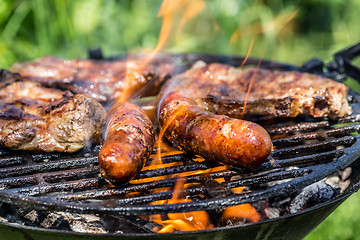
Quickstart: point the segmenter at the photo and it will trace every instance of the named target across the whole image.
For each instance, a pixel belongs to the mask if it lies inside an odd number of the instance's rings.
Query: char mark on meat
[[[85,94],[96,99],[102,103],[108,102],[118,98],[126,91],[126,94],[136,93],[141,90],[142,96],[156,95],[160,87],[163,83],[176,69],[173,64],[156,61],[152,61],[148,64],[143,64],[141,59],[124,61],[88,60],[83,60],[79,59],[73,60],[69,60],[53,57],[44,57],[32,61],[20,63],[15,63],[11,66],[10,71],[19,73],[23,76],[33,81],[38,82],[47,87],[55,87],[64,90],[68,90],[75,94]],[[127,79],[128,74],[132,74],[131,81]],[[150,87],[143,89],[150,83]]]
[[[180,82],[173,86],[177,89],[183,89],[197,101],[198,105],[207,110],[216,114],[223,114],[240,119],[245,114],[250,116],[257,115],[261,115],[277,117],[294,117],[300,115],[310,115],[314,117],[343,117],[351,113],[351,109],[347,101],[347,92],[348,88],[343,84],[327,78],[317,75],[292,71],[293,72],[285,72],[273,71],[257,68],[247,68],[241,69],[222,64],[211,64],[191,69],[183,74],[175,76],[173,82]],[[251,80],[252,82],[248,96],[247,93],[249,86]]]
[[[94,99],[85,95],[79,94],[73,95],[72,93],[55,89],[42,87],[39,83],[32,82],[27,80],[19,79],[17,74],[13,74],[9,72],[3,72],[1,80],[0,97],[0,145],[13,149],[24,150],[54,152],[52,151],[67,152],[74,152],[79,150],[89,143],[99,142],[104,122],[105,115],[105,111],[101,105]],[[10,79],[12,75],[15,79]]]

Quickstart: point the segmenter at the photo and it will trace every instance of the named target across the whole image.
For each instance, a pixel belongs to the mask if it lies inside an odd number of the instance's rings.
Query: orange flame
[[[240,67],[242,67],[246,62],[248,58],[249,57],[252,50],[252,49],[254,42],[254,37],[252,37],[250,45],[247,53],[245,58],[241,64]]]
[[[158,13],[158,17],[163,17],[162,25],[159,36],[158,42],[154,50],[145,58],[141,62],[136,64],[132,61],[127,61],[127,68],[124,85],[124,89],[121,97],[117,99],[117,102],[124,102],[129,100],[133,92],[132,86],[137,79],[141,77],[140,73],[164,47],[168,41],[171,35],[173,29],[176,29],[174,22],[175,16],[177,14],[183,14],[177,31],[177,35],[178,35],[187,21],[192,18],[205,8],[205,3],[201,0],[164,0]]]
[[[209,215],[204,211],[193,211],[195,212],[175,213],[168,213],[167,216],[169,220],[162,220],[160,215],[156,215],[152,220],[155,222],[163,226],[163,227],[159,229],[157,228],[153,229],[159,233],[167,233],[177,231],[194,231],[208,229],[215,227],[211,224]],[[186,202],[190,202],[190,199],[180,199],[180,193],[184,190],[185,178],[179,178],[176,183],[173,192],[173,197],[166,202],[169,204],[179,203]]]
[[[247,92],[245,97],[243,110],[242,113],[242,119],[245,114],[247,105],[251,90],[255,80],[257,73],[258,72],[255,72],[253,73],[248,86]],[[258,63],[256,68],[260,68],[259,67],[262,61],[262,59],[260,59]]]
[[[161,129],[158,137],[157,148],[157,157],[154,161],[153,164],[161,164],[161,149],[162,139],[165,133],[165,132],[171,123],[177,118],[179,114],[183,112],[183,108],[184,107],[180,106],[179,107],[163,125]]]

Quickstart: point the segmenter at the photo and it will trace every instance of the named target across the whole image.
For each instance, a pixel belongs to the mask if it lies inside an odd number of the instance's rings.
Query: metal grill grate
[[[68,210],[80,213],[93,213],[131,215],[163,213],[183,211],[206,210],[216,209],[246,203],[252,203],[282,194],[288,194],[295,190],[310,184],[343,169],[357,159],[360,154],[360,144],[358,132],[360,127],[358,121],[360,115],[354,115],[334,121],[324,119],[301,122],[298,118],[279,124],[264,125],[272,136],[275,149],[270,157],[270,161],[250,172],[242,169],[234,169],[203,160],[197,157],[178,152],[163,157],[163,162],[170,166],[157,169],[144,170],[129,184],[116,188],[106,183],[103,179],[99,178],[99,170],[97,156],[100,146],[75,154],[44,153],[39,154],[10,151],[3,148],[0,153],[0,201],[45,210]],[[191,202],[173,204],[153,205],[147,204],[153,201],[171,198],[173,187],[177,179],[176,175],[181,173],[185,175],[186,182],[192,185],[185,190],[190,196],[194,196],[195,200]],[[230,189],[246,185],[246,191],[240,194],[233,193]],[[270,182],[284,180],[281,184],[269,185]],[[224,178],[222,182],[213,181],[220,178]],[[157,190],[169,187],[163,191]]]

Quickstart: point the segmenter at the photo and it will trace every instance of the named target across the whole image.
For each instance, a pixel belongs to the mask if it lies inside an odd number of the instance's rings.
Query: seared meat
[[[125,102],[127,103],[117,103],[112,106],[109,111],[106,118],[105,140],[99,153],[99,162],[102,176],[110,182],[115,185],[121,184],[130,180],[138,174],[145,164],[150,155],[154,145],[155,137],[153,126],[150,120],[142,109],[133,103]]]
[[[212,161],[221,162],[229,165],[247,168],[257,167],[266,161],[272,150],[272,143],[269,135],[260,125],[244,120],[231,118],[223,115],[210,114],[200,109],[187,92],[167,90],[170,92],[166,92],[160,102],[158,112],[159,122],[164,132],[164,136],[171,142],[185,151],[192,152]]]
[[[21,81],[19,75],[4,71],[2,71],[0,82],[0,145],[14,149],[53,152],[51,151],[70,152],[75,152],[82,148],[87,144],[99,141],[101,134],[105,116],[105,111],[101,105],[94,99],[83,94],[74,95],[69,92],[65,92],[55,89],[41,87],[39,83],[35,83],[30,81]]]
[[[43,86],[54,87],[64,90],[69,90],[73,93],[78,94],[86,94],[94,98],[100,102],[107,102],[125,95],[131,96],[148,84],[152,86],[144,89],[147,90],[142,94],[149,95],[156,95],[161,85],[175,70],[174,65],[169,63],[162,63],[158,61],[153,61],[146,65],[143,60],[123,61],[87,60],[69,60],[53,57],[43,57],[30,62],[18,63],[14,63],[11,67],[10,71],[20,73],[21,75],[34,81],[40,82]]]
[[[293,117],[300,115],[307,114],[316,117],[328,116],[331,117],[342,117],[351,113],[351,109],[347,101],[347,87],[343,84],[321,76],[307,73],[293,72],[279,72],[256,68],[238,69],[228,65],[218,64],[212,64],[204,66],[196,67],[186,72],[171,79],[164,88],[173,91],[179,90],[185,92],[194,99],[196,100],[198,105],[207,110],[216,114],[223,114],[241,119],[244,115],[261,115],[281,117]],[[250,90],[247,98],[247,92],[250,84]]]
[[[259,125],[248,121],[232,118],[227,116],[210,113],[202,108],[198,101],[204,96],[215,91],[222,94],[224,90],[221,79],[214,79],[208,76],[209,72],[205,68],[199,69],[192,69],[183,74],[174,77],[168,80],[161,90],[158,108],[158,116],[159,122],[165,137],[176,146],[184,150],[201,156],[210,160],[234,166],[249,168],[257,167],[266,161],[272,150],[272,143],[269,134]],[[218,77],[225,77],[219,74]]]

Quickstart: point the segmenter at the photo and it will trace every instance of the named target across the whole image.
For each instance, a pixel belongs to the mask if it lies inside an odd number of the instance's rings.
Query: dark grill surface
[[[163,152],[163,167],[155,169],[147,167],[130,183],[121,187],[114,188],[99,177],[99,170],[97,157],[100,146],[74,154],[46,153],[31,153],[11,151],[4,149],[0,149],[0,201],[23,206],[30,206],[42,210],[68,210],[80,213],[95,213],[129,215],[164,213],[182,211],[221,209],[225,207],[245,203],[252,203],[275,196],[284,195],[321,179],[346,167],[356,160],[360,154],[360,145],[358,132],[360,127],[359,121],[360,115],[354,115],[335,121],[327,119],[307,119],[299,118],[282,120],[280,123],[273,120],[262,120],[261,124],[268,130],[272,137],[275,148],[268,162],[251,172],[241,169],[235,169],[206,161],[198,157],[186,155],[180,152]],[[194,200],[184,203],[156,205],[148,205],[153,201],[172,198],[172,188],[181,174],[190,186],[185,190]],[[246,186],[245,190],[239,194],[235,194],[231,189]],[[276,184],[270,183],[284,179]],[[151,158],[146,166],[152,162]]]

